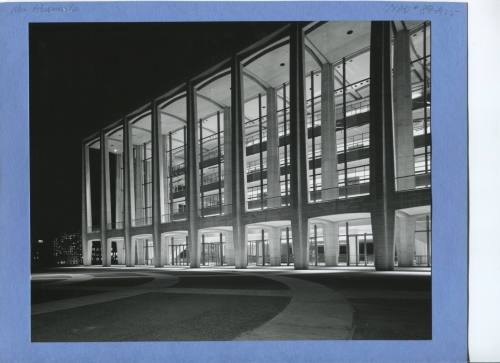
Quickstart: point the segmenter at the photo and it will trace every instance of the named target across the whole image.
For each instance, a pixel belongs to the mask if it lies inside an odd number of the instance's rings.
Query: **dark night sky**
[[[230,56],[232,52],[240,50],[280,27],[278,23],[137,23],[133,24],[30,24],[30,94],[31,212],[32,240],[49,239],[64,232],[81,231],[81,140],[188,79],[200,73]]]

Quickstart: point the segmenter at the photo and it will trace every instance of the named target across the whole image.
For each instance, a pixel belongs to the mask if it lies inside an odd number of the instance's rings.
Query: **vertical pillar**
[[[272,227],[268,229],[269,252],[270,258],[270,262],[271,266],[281,266],[281,229],[278,227]]]
[[[161,146],[162,142],[160,123],[159,112],[156,102],[152,102],[152,107],[152,170],[152,216],[154,252],[153,263],[155,267],[162,267],[162,242],[160,230],[161,218],[162,192],[161,194],[163,170],[161,166],[163,165],[163,151]]]
[[[170,155],[167,158],[166,151],[170,148],[168,140],[168,135],[161,135],[161,147],[160,151],[162,154],[162,162],[161,166],[162,170],[161,175],[162,184],[163,184],[161,192],[162,197],[161,198],[161,222],[164,223],[169,222],[171,219],[169,204],[171,190],[170,189],[169,181],[171,176],[170,175],[169,162],[168,162]],[[161,124],[160,127],[161,130]]]
[[[144,165],[143,167],[144,152],[143,145],[134,145],[135,153],[135,167],[134,172],[135,180],[134,184],[135,190],[134,189],[135,215],[135,220],[133,224],[136,226],[140,226],[145,224],[144,203]]]
[[[308,269],[308,222],[304,210],[308,200],[307,168],[306,137],[305,105],[304,90],[304,35],[300,24],[293,24],[291,29],[290,46],[290,117],[291,163],[291,206],[295,213],[292,217],[293,251],[294,251],[294,269]]]
[[[246,175],[243,167],[244,163],[244,154],[245,152],[243,134],[242,83],[241,79],[242,75],[240,62],[237,56],[233,56],[231,68],[231,117],[232,121],[231,136],[231,150],[232,158],[231,162],[232,176],[232,199],[233,233],[235,264],[235,268],[246,268],[247,264],[247,247],[245,226],[243,222],[243,214],[245,210]]]
[[[117,254],[118,264],[125,264],[125,252],[124,241],[122,240],[118,240],[120,241],[116,241],[117,250]]]
[[[123,124],[123,178],[124,182],[123,187],[123,197],[124,223],[123,228],[124,236],[125,258],[125,262],[126,266],[130,267],[134,265],[134,258],[135,254],[132,248],[131,227],[132,214],[131,197],[131,182],[133,179],[130,166],[131,162],[131,155],[130,126],[126,117]]]
[[[232,198],[232,158],[233,158],[231,149],[232,145],[232,136],[231,113],[231,108],[226,106],[223,110],[224,129],[224,185],[224,206],[223,210],[224,214],[231,214],[232,208],[231,204]],[[227,239],[227,233],[226,236]]]
[[[115,199],[115,225],[117,230],[123,228],[123,222],[124,214],[123,207],[123,183],[124,179],[123,174],[123,153],[116,153],[116,166]]]
[[[104,172],[105,170],[106,190],[106,220],[107,224],[106,225],[106,229],[112,229],[112,222],[111,199],[111,193],[110,160],[108,142],[108,137],[104,132],[105,141],[106,145],[105,160],[105,165]],[[111,252],[109,248],[108,252]]]
[[[394,121],[395,141],[397,190],[402,190],[415,189],[414,150],[413,121],[412,112],[411,77],[410,40],[409,30],[405,29],[396,32],[394,42],[394,80],[393,84],[394,100]]]
[[[409,267],[414,266],[415,246],[416,217],[400,211],[396,213],[395,237],[396,235],[398,258],[398,267]]]
[[[164,266],[169,264],[169,251],[170,251],[168,243],[168,237],[164,236],[160,236],[160,241],[162,245],[161,248],[161,257],[160,255],[161,261],[160,259],[161,266]]]
[[[322,64],[321,71],[321,139],[322,139],[321,146],[321,172],[322,188],[321,197],[323,201],[337,199],[339,195],[338,185],[337,162],[336,128],[335,107],[334,84],[334,66],[330,63]]]
[[[189,244],[188,248],[190,259],[190,267],[195,268],[200,267],[200,253],[198,237],[198,219],[200,206],[198,184],[199,186],[198,159],[198,143],[196,121],[196,99],[194,85],[189,82],[187,96],[187,141],[186,145],[187,153],[187,171],[186,176],[187,182],[186,207],[188,211],[189,237]]]
[[[107,221],[107,201],[109,174],[109,156],[107,144],[107,138],[105,133],[101,130],[100,141],[101,163],[101,171],[100,169],[101,177],[101,212],[100,227],[101,249],[101,253],[103,266],[110,266],[110,262],[111,258],[110,253],[108,246],[108,242],[106,237]]]
[[[225,254],[224,258],[226,262],[227,265],[234,265],[235,263],[234,246],[233,235],[232,231],[227,231],[229,232],[224,232],[225,240],[225,248],[224,252]]]
[[[389,21],[373,21],[371,27],[370,82],[370,192],[372,201],[371,216],[376,270],[394,270],[394,235],[395,213],[392,203],[394,192],[394,161],[392,123],[391,76],[391,26]]]
[[[279,143],[279,131],[277,113],[277,100],[276,89],[272,88],[268,88],[266,91],[266,97],[267,103],[266,107],[267,115],[267,195],[267,204],[268,208],[277,208],[281,207],[280,166]]]
[[[339,222],[324,222],[323,227],[325,262],[325,266],[338,266],[339,244],[338,232],[339,228]]]
[[[88,225],[90,220],[91,224],[91,214],[90,191],[90,180],[89,157],[89,153],[87,145],[84,142],[82,145],[82,186],[81,193],[82,191],[81,200],[82,213],[81,228],[82,249],[83,265],[91,265],[91,246],[92,242],[87,240]]]
[[[136,260],[137,265],[144,265],[145,263],[145,239],[141,238],[136,238],[135,241],[136,252],[137,258],[137,262]]]

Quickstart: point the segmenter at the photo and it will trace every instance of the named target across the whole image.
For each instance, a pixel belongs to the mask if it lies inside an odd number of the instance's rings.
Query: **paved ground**
[[[313,269],[306,271],[295,271],[289,268],[261,268],[238,270],[226,268],[171,269],[133,268],[116,267],[110,268],[93,267],[89,268],[60,268],[45,272],[32,274],[32,341],[142,341],[165,340],[222,340],[337,339],[431,339],[431,280],[429,271],[421,270],[376,273],[365,268],[351,269]]]

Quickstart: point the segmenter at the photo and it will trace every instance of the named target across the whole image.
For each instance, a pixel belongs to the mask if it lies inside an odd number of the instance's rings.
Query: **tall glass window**
[[[109,180],[108,189],[108,202],[107,206],[108,210],[108,229],[123,229],[124,213],[124,209],[123,198],[124,194],[123,190],[124,186],[124,174],[123,151],[123,127],[119,127],[119,128],[107,134],[107,140],[106,138],[108,153],[108,169]]]
[[[313,24],[305,29],[305,87],[307,130],[307,143],[309,202],[315,202],[365,195],[369,193],[369,116],[370,52],[370,22],[329,22]]]
[[[133,198],[131,198],[132,222],[132,226],[137,226],[148,225],[152,223],[152,162],[151,158],[152,154],[151,146],[151,112],[148,112],[132,120],[130,125],[131,129],[130,136],[130,141],[132,149],[131,176],[131,190],[133,194]]]
[[[225,133],[226,128],[230,127],[231,87],[231,77],[230,70],[225,70],[196,85],[196,101],[198,136],[200,188],[201,213],[202,217],[225,214],[229,201],[229,196],[225,195],[226,187],[231,178],[230,174],[226,175],[225,160],[226,140],[229,147],[230,133]],[[230,166],[226,171],[230,173]]]
[[[168,100],[159,107],[161,138],[160,143],[162,184],[160,189],[161,201],[161,219],[162,223],[178,220],[182,220],[186,218],[186,171],[185,167],[186,153],[186,116],[187,112],[186,105],[186,95],[183,93]]]
[[[290,131],[289,102],[289,39],[283,39],[259,51],[246,59],[242,62],[243,80],[244,118],[245,153],[247,196],[247,210],[255,210],[269,208],[277,208],[289,204],[290,176],[290,142],[289,135]]]
[[[87,232],[96,232],[100,230],[100,226],[101,210],[100,206],[101,200],[101,164],[100,141],[99,139],[86,145],[88,158],[87,159],[88,166],[87,171],[87,179],[89,183],[87,190]]]

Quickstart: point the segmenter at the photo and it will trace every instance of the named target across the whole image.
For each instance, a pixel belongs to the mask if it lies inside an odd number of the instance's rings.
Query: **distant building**
[[[82,258],[82,248],[81,237],[80,233],[67,233],[55,238],[52,242],[52,259],[55,265],[78,265],[83,263]]]

